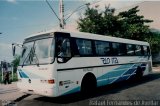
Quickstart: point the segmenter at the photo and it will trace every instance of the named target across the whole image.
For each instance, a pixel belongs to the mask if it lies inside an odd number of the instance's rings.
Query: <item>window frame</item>
[[[71,37],[71,45],[73,57],[102,57],[107,56],[105,57],[110,56],[115,57],[115,56],[119,57],[126,56],[143,56],[143,49],[141,49],[141,53],[142,53],[141,55],[137,55],[135,54],[136,46],[137,45],[141,47],[141,46],[145,46],[150,47],[147,45],[142,45],[127,43],[110,41],[98,40],[83,38],[75,37]],[[79,53],[78,47],[76,43],[76,39],[79,39],[91,41],[92,47],[91,46],[92,50],[92,54],[90,55],[91,54],[87,55],[83,55]],[[96,52],[96,43],[95,43],[96,41],[101,42],[105,42],[109,43],[110,51],[110,55],[98,55]],[[115,43],[118,44],[118,54],[119,52],[119,46],[120,44],[125,45],[125,53],[122,55],[114,54],[113,51],[113,47],[112,47],[113,45],[111,44]],[[127,50],[127,45],[132,45],[133,50],[133,54],[132,55],[128,55],[127,53],[128,49]]]
[[[143,56],[144,54],[143,55],[143,50],[141,46],[141,45],[135,45],[135,52],[135,56]],[[136,54],[137,53],[139,52],[136,52],[137,48],[137,46],[141,47],[140,48],[140,54]]]
[[[71,44],[72,46],[71,40],[70,33],[58,32],[53,33],[55,34],[55,56],[53,57],[57,58],[56,60],[57,60],[57,63],[65,63],[69,61],[73,56],[72,48]],[[64,57],[63,56],[64,60],[63,62],[58,61],[58,60],[58,58],[62,58],[59,56],[58,55],[58,38],[60,37],[69,39],[70,46],[70,50],[71,56],[69,57]]]
[[[111,45],[109,41],[104,41],[96,40],[94,41],[95,51],[95,55],[98,56],[111,56]],[[109,55],[105,54],[107,55],[103,54],[105,55],[101,55],[97,53],[96,42],[99,42],[108,43],[109,51]]]
[[[82,57],[93,57],[95,54],[93,43],[93,40],[89,39],[79,38],[74,38],[74,42],[77,48],[76,49],[77,54],[78,52],[77,56]],[[81,54],[79,50],[78,49],[77,40],[81,40],[90,41],[91,43],[91,54]],[[75,50],[74,49],[74,51],[75,51]]]

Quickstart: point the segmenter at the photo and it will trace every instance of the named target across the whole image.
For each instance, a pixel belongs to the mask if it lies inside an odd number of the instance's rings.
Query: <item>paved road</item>
[[[142,80],[137,82],[138,81],[132,80],[123,82],[107,86],[99,88],[97,93],[93,96],[87,97],[82,97],[78,96],[80,95],[79,93],[62,97],[52,98],[34,95],[27,96],[24,98],[20,100],[17,100],[16,104],[19,106],[54,106],[56,105],[61,106],[65,105],[70,106],[86,106],[90,105],[94,106],[103,105],[108,105],[108,103],[112,103],[112,102],[108,100],[118,101],[117,100],[123,101],[123,103],[126,103],[122,100],[128,100],[127,103],[139,103],[139,101],[137,102],[134,101],[139,100],[140,100],[142,104],[142,100],[151,100],[149,101],[144,101],[143,103],[155,105],[160,105],[160,101],[150,101],[153,100],[160,100],[160,72],[156,72],[154,73],[144,77],[143,78]]]
[[[16,82],[11,83],[13,84],[6,84],[8,85],[0,84],[0,100],[15,100],[15,99],[24,95],[22,92],[20,92],[16,85]]]

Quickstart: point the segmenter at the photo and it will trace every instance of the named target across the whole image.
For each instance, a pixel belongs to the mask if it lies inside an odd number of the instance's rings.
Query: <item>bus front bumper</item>
[[[58,91],[56,87],[56,84],[49,85],[49,84],[44,85],[42,84],[36,85],[26,84],[19,82],[17,82],[17,86],[20,90],[22,92],[29,94],[33,94],[45,96],[50,97],[57,97],[58,95],[57,91]]]

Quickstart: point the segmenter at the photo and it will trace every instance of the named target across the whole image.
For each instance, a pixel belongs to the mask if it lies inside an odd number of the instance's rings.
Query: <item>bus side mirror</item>
[[[59,63],[63,63],[64,62],[64,58],[62,57],[58,57],[57,59]]]
[[[12,51],[14,57],[15,55],[15,53],[16,47],[13,43],[12,46]]]
[[[21,55],[23,58],[25,51],[26,53],[26,48],[24,48],[22,52],[22,55]]]

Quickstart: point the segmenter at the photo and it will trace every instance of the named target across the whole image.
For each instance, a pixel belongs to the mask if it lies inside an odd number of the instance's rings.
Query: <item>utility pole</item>
[[[60,0],[59,5],[59,10],[60,14],[59,12],[60,18],[60,28],[63,29],[64,29],[64,24],[65,26],[64,19],[64,7],[63,0]]]

